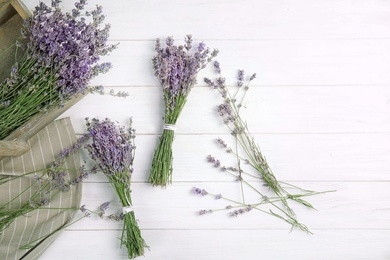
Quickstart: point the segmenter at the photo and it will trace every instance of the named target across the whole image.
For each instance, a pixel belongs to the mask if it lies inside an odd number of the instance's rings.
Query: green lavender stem
[[[130,212],[124,214],[124,223],[120,240],[122,245],[126,246],[128,253],[128,258],[131,259],[144,255],[144,249],[147,245],[142,237],[137,221],[135,217],[134,211]],[[131,191],[125,182],[121,181],[122,178],[126,178],[128,175],[128,173],[116,173],[116,174],[109,176],[106,175],[116,192],[120,200],[123,207],[132,206],[131,195],[130,196]]]
[[[160,141],[155,151],[153,158],[149,179],[149,182],[154,186],[160,186],[164,188],[168,185],[172,183],[172,169],[173,155],[172,146],[174,138],[174,131],[165,129],[160,137]],[[166,104],[167,108],[166,109],[165,124],[175,125],[183,109],[186,102],[186,96],[179,94],[175,100],[175,106],[170,110],[171,104]],[[165,93],[166,96],[170,94]],[[167,96],[164,98],[167,100]]]
[[[170,130],[164,130],[162,136],[160,137],[160,141],[154,155],[152,163],[151,172],[149,178],[149,182],[155,186],[159,185],[163,187],[167,185],[172,183],[172,165],[173,157],[172,146],[174,138],[174,132]]]

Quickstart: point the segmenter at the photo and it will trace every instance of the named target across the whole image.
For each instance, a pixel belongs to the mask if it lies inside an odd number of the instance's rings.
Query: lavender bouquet
[[[107,45],[107,40],[109,35],[110,25],[102,25],[104,18],[101,5],[91,12],[85,12],[81,15],[87,0],[81,0],[75,3],[75,9],[70,13],[63,13],[59,7],[60,0],[52,0],[50,7],[41,2],[36,8],[31,18],[27,19],[22,28],[22,35],[27,43],[27,48],[20,62],[16,63],[12,69],[10,77],[4,81],[0,83],[0,140],[5,138],[14,130],[25,123],[33,116],[41,112],[45,113],[53,109],[63,106],[66,101],[89,91],[88,85],[91,79],[100,73],[105,72],[112,66],[107,62],[98,64],[100,57],[111,52],[117,45]],[[21,44],[16,42],[16,53],[21,50]]]
[[[144,248],[146,245],[141,235],[132,205],[130,185],[133,171],[132,167],[134,158],[135,150],[134,140],[135,136],[135,130],[130,127],[127,131],[122,127],[116,125],[108,119],[103,120],[93,119],[90,122],[87,117],[87,127],[92,139],[92,144],[87,145],[86,147],[90,155],[96,162],[115,190],[120,200],[123,207],[123,216],[124,223],[121,240],[121,245],[126,245],[128,252],[128,257],[131,259],[144,254]]]
[[[164,187],[172,182],[172,145],[174,138],[174,131],[177,120],[186,102],[188,96],[192,88],[196,82],[196,76],[201,69],[205,68],[208,63],[217,55],[218,51],[215,50],[211,53],[204,43],[199,43],[196,52],[192,54],[190,52],[192,45],[192,36],[188,34],[185,38],[185,45],[175,46],[172,37],[166,38],[166,47],[162,49],[159,38],[156,41],[156,47],[157,55],[152,59],[154,72],[160,83],[163,89],[164,100],[165,104],[165,114],[164,129],[157,148],[154,154],[150,173],[149,182],[155,186],[159,185]]]

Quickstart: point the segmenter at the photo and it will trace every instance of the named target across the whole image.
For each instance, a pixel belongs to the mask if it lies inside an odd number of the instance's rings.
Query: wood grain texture
[[[243,116],[247,118],[250,131],[254,133],[376,133],[390,132],[390,87],[384,86],[349,86],[315,87],[311,86],[281,87],[270,86],[258,88],[250,88],[244,103]],[[64,116],[71,116],[75,126],[76,132],[84,132],[86,128],[84,118],[98,116],[102,118],[107,117],[117,120],[123,124],[128,123],[129,118],[133,117],[135,126],[139,134],[158,134],[162,132],[164,107],[161,87],[128,87],[114,89],[126,91],[131,95],[124,100],[109,96],[89,95],[81,102],[75,105],[74,110],[64,114]],[[217,106],[223,102],[218,92],[206,87],[195,87],[191,92],[185,107],[177,123],[178,129],[176,134],[228,133],[217,113]]]
[[[256,134],[255,138],[258,142],[271,168],[280,180],[289,181],[333,181],[338,182],[349,181],[390,181],[390,163],[388,159],[390,134],[350,134]],[[206,157],[210,155],[217,157],[223,165],[234,166],[236,161],[234,156],[225,152],[216,141],[218,137],[233,145],[233,141],[229,134],[217,135],[213,134],[191,135],[176,135],[174,143],[174,160],[173,181],[181,182],[220,181],[224,182],[231,181],[230,177],[208,163]],[[135,172],[132,178],[133,182],[144,182],[148,179],[153,153],[158,141],[158,136],[152,135],[138,135],[136,139],[137,150],[134,164]],[[99,174],[89,178],[86,182],[106,182],[105,177]],[[88,157],[87,153],[83,151],[83,158],[87,159],[87,165],[92,166],[93,162]],[[243,168],[251,172],[251,168],[243,165]]]
[[[262,86],[275,85],[301,86],[336,85],[389,85],[390,79],[387,68],[390,67],[390,51],[387,47],[390,43],[390,39],[363,39],[359,40],[349,39],[331,39],[319,40],[253,40],[249,41],[203,40],[211,49],[217,48],[220,52],[217,58],[221,64],[223,75],[227,80],[228,85],[236,82],[237,69],[244,69],[248,74],[257,73],[258,77],[253,83]],[[151,60],[154,55],[154,39],[149,40],[129,41],[112,41],[119,42],[118,49],[104,59],[113,62],[113,67],[108,76],[103,75],[92,82],[96,84],[102,84],[106,86],[158,86],[158,82],[153,75]],[[199,73],[199,84],[203,84],[203,76],[212,77],[216,74],[209,68]],[[165,38],[170,33],[164,34],[156,32],[158,38]],[[181,44],[184,42],[179,38],[177,42]]]
[[[145,259],[351,259],[389,259],[390,228],[389,224],[390,212],[390,71],[390,2],[378,0],[332,0],[328,1],[286,0],[212,0],[152,0],[148,1],[130,0],[105,1],[89,0],[88,10],[100,3],[112,28],[110,42],[120,42],[117,50],[103,59],[112,62],[113,70],[93,80],[92,84],[105,86],[106,90],[127,91],[130,95],[125,99],[90,94],[62,115],[70,116],[78,134],[86,133],[84,117],[111,118],[125,125],[131,116],[138,135],[136,139],[137,150],[134,168],[132,192],[136,215],[144,237],[151,248],[146,254]],[[314,236],[295,230],[290,233],[288,224],[255,211],[232,219],[227,212],[216,212],[203,216],[198,215],[198,210],[224,207],[227,203],[210,197],[197,197],[191,193],[191,188],[195,186],[239,200],[242,199],[238,183],[206,162],[206,155],[211,154],[219,158],[224,165],[234,164],[234,157],[224,152],[214,141],[219,136],[232,144],[232,138],[216,113],[216,106],[222,101],[218,94],[203,83],[203,77],[216,77],[211,67],[202,71],[178,122],[174,146],[174,162],[173,185],[166,189],[154,188],[147,183],[151,161],[163,124],[163,102],[161,89],[153,73],[150,60],[154,55],[154,39],[173,36],[178,44],[188,32],[193,35],[196,43],[203,41],[211,48],[218,48],[222,71],[228,85],[234,88],[237,69],[244,69],[248,76],[255,72],[259,75],[251,84],[243,112],[250,128],[275,174],[281,180],[291,182],[307,189],[338,191],[307,198],[319,211],[309,210],[293,204],[299,219],[313,231]],[[119,248],[121,223],[92,218],[83,220],[68,228],[43,256],[42,259],[126,259],[126,251]],[[83,188],[83,202],[88,208],[95,209],[103,202],[112,201],[109,213],[118,212],[118,200],[103,175],[97,174],[87,180]],[[64,1],[60,6],[70,11],[75,1]],[[259,198],[247,190],[246,200],[255,202]],[[31,10],[39,0],[26,1],[25,3]],[[82,156],[88,166],[93,165],[84,150]],[[256,180],[250,179],[253,185],[261,185]]]
[[[229,210],[222,211],[200,216],[198,211],[203,210],[224,208],[229,205],[235,206],[236,204],[222,200],[217,200],[212,196],[197,196],[191,192],[194,186],[215,194],[221,193],[225,197],[233,200],[242,201],[239,183],[231,179],[225,182],[206,182],[202,181],[182,182],[176,182],[165,190],[158,188],[157,189],[146,183],[132,183],[132,197],[136,214],[141,229],[166,230],[223,230],[227,229],[242,230],[284,230],[289,233],[291,226],[280,220],[260,212],[255,211],[236,217],[229,217]],[[390,190],[381,194],[366,191],[383,190],[388,187],[388,183],[374,182],[370,183],[354,182],[339,183],[335,182],[290,182],[293,184],[308,189],[318,191],[326,191],[335,190],[337,191],[305,198],[318,210],[311,210],[291,202],[291,206],[296,213],[298,220],[305,224],[311,229],[389,229],[390,210],[388,206],[390,202]],[[82,202],[88,209],[95,210],[103,203],[107,201],[111,202],[108,214],[120,212],[121,208],[117,198],[109,183],[89,183],[84,185]],[[68,230],[92,229],[97,230],[120,229],[123,224],[112,221],[102,220],[97,216],[90,219],[85,219],[71,226]],[[249,203],[259,202],[259,196],[248,188],[245,192],[245,200]],[[268,195],[267,188],[261,186],[260,182],[252,182],[252,185]],[[303,233],[296,229],[292,233]]]
[[[368,1],[364,0],[350,1],[337,0],[323,1],[299,0],[290,1],[284,0],[243,1],[229,0],[216,0],[211,2],[206,0],[158,0],[140,1],[118,0],[111,4],[95,0],[90,0],[88,9],[92,9],[95,4],[102,4],[107,15],[106,21],[112,24],[111,36],[114,40],[125,39],[137,41],[141,39],[151,39],[168,35],[181,39],[188,33],[193,33],[195,38],[203,40],[207,39],[228,39],[234,41],[261,39],[310,39],[369,38],[390,38],[390,33],[388,29],[390,10],[390,2],[378,0]],[[64,1],[61,7],[68,10],[73,7],[73,1]],[[31,8],[39,1],[23,1]]]
[[[390,230],[380,232],[372,230],[337,230],[327,230],[315,231],[315,235],[309,236],[302,234],[291,234],[286,231],[274,230],[248,230],[244,232],[235,230],[215,230],[211,231],[199,230],[144,230],[143,233],[151,248],[145,255],[145,259],[203,259],[208,260],[219,259],[223,254],[225,259],[292,259],[321,259],[325,260],[332,259],[388,259],[390,255],[388,244],[390,237]],[[90,230],[80,231],[66,231],[45,254],[41,259],[46,260],[57,258],[60,254],[62,259],[126,259],[126,252],[118,247],[117,239],[121,230],[94,231]],[[79,248],[76,252],[73,248]]]

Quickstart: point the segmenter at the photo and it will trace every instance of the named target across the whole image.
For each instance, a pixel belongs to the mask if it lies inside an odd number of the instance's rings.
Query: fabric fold
[[[34,248],[20,250],[19,248],[60,228],[70,222],[76,210],[65,210],[61,208],[77,208],[80,206],[81,194],[81,184],[70,187],[69,191],[59,193],[50,203],[48,207],[57,209],[37,209],[25,216],[18,217],[0,236],[0,259],[37,259],[52,242],[53,242],[60,232],[56,233],[38,244]],[[61,151],[75,143],[77,139],[70,118],[64,118],[52,122],[34,136],[28,140],[31,149],[21,156],[15,157],[7,157],[0,161],[0,177],[7,177],[22,176],[0,186],[0,207],[8,202],[27,188],[34,182],[34,174],[22,175],[28,173],[39,170],[45,169],[48,164],[52,162]],[[80,160],[79,153],[78,152],[68,157],[65,165],[67,169],[80,169]],[[15,206],[8,206],[14,208],[19,204],[28,200],[34,191],[32,187],[15,200]],[[76,178],[78,170],[67,171],[66,181]]]

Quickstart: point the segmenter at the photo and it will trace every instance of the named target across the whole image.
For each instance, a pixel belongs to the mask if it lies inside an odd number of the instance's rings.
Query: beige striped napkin
[[[44,236],[70,222],[75,210],[50,209],[37,209],[27,215],[17,218],[0,236],[0,259],[37,259],[54,240],[60,232],[57,232],[33,248],[28,250],[20,250],[19,247]],[[19,175],[45,168],[46,165],[54,160],[57,154],[65,148],[71,146],[76,140],[75,133],[69,118],[64,118],[53,122],[46,127],[28,141],[30,145],[31,149],[22,156],[14,157],[7,157],[0,161],[0,175]],[[25,188],[30,186],[35,181],[32,174],[14,180],[0,186],[0,205],[3,205],[22,192]],[[81,195],[81,184],[71,187],[70,191],[66,192],[60,192],[48,206],[52,208],[78,208],[80,203]],[[80,159],[77,153],[67,159],[66,163],[66,167],[70,169],[78,169],[80,166]],[[20,203],[28,200],[32,191],[28,190],[25,194],[15,201]],[[70,179],[74,179],[77,175],[75,171],[69,171]]]

